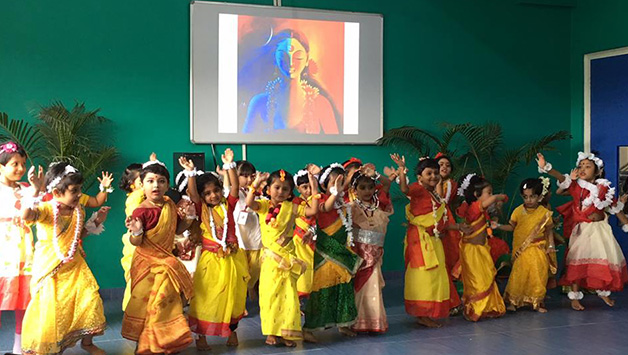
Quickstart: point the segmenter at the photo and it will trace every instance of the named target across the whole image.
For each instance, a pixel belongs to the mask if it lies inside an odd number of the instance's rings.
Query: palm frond
[[[6,113],[0,112],[0,140],[8,140],[13,141],[21,145],[27,153],[29,160],[35,159],[39,157],[40,151],[39,143],[42,137],[39,131],[31,124],[23,120],[18,120],[10,119]]]
[[[440,147],[440,141],[437,137],[422,129],[410,126],[402,126],[404,127],[395,128],[388,131],[379,139],[375,143],[381,146],[386,146],[400,148],[409,148],[415,150],[411,153],[418,155],[429,155],[433,146]]]
[[[512,148],[505,151],[499,158],[493,171],[492,181],[495,186],[497,190],[503,190],[505,188],[508,178],[516,175],[516,170],[522,159],[521,148],[516,149]]]
[[[526,144],[522,149],[523,158],[528,165],[535,158],[537,153],[542,151],[546,151],[557,150],[552,144],[558,141],[571,139],[572,137],[570,133],[566,130],[562,130],[547,135],[538,139],[532,141]]]

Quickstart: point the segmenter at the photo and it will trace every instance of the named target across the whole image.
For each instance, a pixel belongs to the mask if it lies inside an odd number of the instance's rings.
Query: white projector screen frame
[[[324,11],[296,8],[231,4],[195,1],[190,6],[190,138],[193,143],[220,143],[341,144],[372,144],[383,135],[383,17],[378,14],[370,14]],[[308,56],[311,61],[314,51],[318,50],[319,57],[336,55],[334,63],[342,63],[342,77],[327,75],[335,85],[335,91],[327,90],[326,83],[313,76],[320,89],[312,84],[306,93],[314,92],[308,101],[316,111],[303,109],[302,116],[316,117],[316,127],[306,133],[308,125],[304,123],[301,130],[276,128],[278,124],[288,126],[286,122],[262,121],[261,113],[255,122],[253,111],[257,108],[264,111],[265,117],[283,117],[274,111],[269,111],[269,103],[282,102],[280,94],[274,94],[271,77],[266,81],[261,75],[249,81],[268,83],[262,87],[256,85],[259,95],[253,95],[254,89],[243,91],[241,81],[247,83],[249,71],[244,71],[239,60],[244,51],[255,52],[249,48],[241,49],[241,35],[238,31],[238,19],[253,21],[269,21],[270,34],[260,33],[268,38],[266,45],[281,34],[279,24],[309,23],[310,28],[328,26],[327,34],[339,27],[344,36],[332,37],[340,50],[326,50],[320,46],[331,38],[320,35],[317,43],[312,44]],[[264,53],[265,61],[275,61],[275,77],[281,68],[276,57],[280,51],[273,49]],[[286,104],[285,112],[292,112],[292,107]],[[255,101],[258,96],[264,97],[266,101]],[[327,115],[327,126],[322,120]]]

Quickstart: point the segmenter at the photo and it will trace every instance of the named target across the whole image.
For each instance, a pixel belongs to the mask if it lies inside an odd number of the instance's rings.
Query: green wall
[[[579,0],[578,5],[573,11],[571,27],[572,31],[571,54],[571,122],[573,139],[572,150],[574,157],[578,150],[582,150],[583,144],[584,94],[584,54],[608,50],[628,46],[628,27],[626,23],[626,14],[628,14],[628,2],[621,0],[607,0],[603,1],[589,0]]]
[[[380,13],[384,14],[384,129],[405,125],[436,128],[437,121],[462,122],[500,121],[505,128],[507,145],[519,145],[544,133],[570,127],[570,10],[566,7],[520,5],[515,1],[404,0],[390,1],[368,0],[283,0],[283,6]],[[14,118],[27,118],[31,109],[58,98],[70,106],[74,100],[85,101],[89,108],[102,107],[102,114],[116,122],[116,130],[111,134],[121,152],[121,159],[110,169],[118,175],[129,162],[143,162],[152,150],[170,164],[173,151],[209,151],[208,146],[195,146],[189,142],[189,4],[187,0],[84,1],[62,0],[51,2],[23,0],[1,2],[0,10],[0,109]],[[261,171],[282,168],[294,171],[307,162],[327,163],[357,156],[381,166],[391,163],[387,156],[390,150],[373,146],[282,146],[261,145],[248,147],[248,157]],[[122,271],[119,265],[124,214],[124,194],[117,190],[107,203],[114,207],[106,226],[106,232],[85,242],[89,263],[102,288],[123,287]],[[403,205],[398,202],[389,229],[384,268],[388,270],[402,270]],[[569,153],[569,142],[559,144],[561,154]],[[535,169],[529,168],[521,175],[536,175]],[[271,0],[254,3],[272,5]],[[233,149],[239,154],[239,145]]]

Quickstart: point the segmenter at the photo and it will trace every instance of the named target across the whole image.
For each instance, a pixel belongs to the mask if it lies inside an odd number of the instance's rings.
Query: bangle
[[[332,186],[329,190],[329,191],[331,195],[336,196],[338,195],[338,191],[336,187],[334,186]]]
[[[256,192],[257,188],[256,188],[251,185],[248,186],[248,191],[254,193]]]
[[[622,231],[626,233],[628,233],[628,223],[623,225],[622,226]]]
[[[188,177],[193,177],[197,175],[197,170],[195,169],[193,170],[183,170],[183,174],[184,176],[190,178]]]
[[[143,235],[144,233],[143,228],[141,229],[137,232],[131,232],[132,235],[136,237],[139,236]]]
[[[557,182],[559,188],[563,190],[568,190],[572,182],[570,175],[566,174],[564,175],[565,179],[562,183],[558,181]]]
[[[544,167],[538,167],[538,172],[541,173],[547,173],[553,169],[552,164],[548,162],[547,162]]]
[[[232,163],[224,163],[222,169],[224,170],[228,170],[232,169],[236,167],[236,163],[234,162],[230,162]]]
[[[313,200],[317,199],[316,200],[321,198],[321,194],[319,193],[320,194],[317,194],[310,196],[311,197],[307,199],[309,200]]]
[[[114,191],[113,187],[109,186],[105,187],[102,183],[99,186],[100,193],[101,192],[112,193]]]
[[[583,298],[583,294],[581,291],[575,292],[576,291],[572,291],[568,292],[568,298],[571,300],[580,300]]]

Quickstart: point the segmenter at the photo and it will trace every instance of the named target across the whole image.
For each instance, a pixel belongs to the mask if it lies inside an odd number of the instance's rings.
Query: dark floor
[[[588,308],[582,312],[571,311],[566,297],[553,290],[547,302],[549,313],[545,314],[525,310],[507,314],[503,318],[472,323],[464,320],[460,315],[446,321],[444,327],[439,329],[426,329],[415,324],[412,318],[406,315],[403,306],[403,290],[402,279],[394,276],[385,289],[385,298],[390,326],[387,334],[374,336],[364,335],[353,338],[342,337],[334,328],[318,334],[320,342],[316,344],[300,344],[294,349],[267,346],[261,333],[257,307],[250,305],[249,310],[252,315],[241,321],[238,331],[240,346],[236,349],[225,347],[223,338],[207,338],[213,348],[211,354],[233,353],[242,354],[315,353],[320,354],[479,354],[569,354],[628,354],[628,292],[612,295],[617,301],[615,308],[608,308],[596,295],[587,295],[582,303]],[[104,336],[96,338],[95,342],[109,354],[132,354],[136,343],[121,339],[120,332],[122,315],[119,299],[105,300],[105,310],[109,326]],[[4,312],[2,319],[0,334],[0,354],[11,349],[13,338],[14,321],[12,312]],[[68,350],[64,354],[83,354],[79,346]],[[180,354],[197,354],[196,348],[191,347]]]

